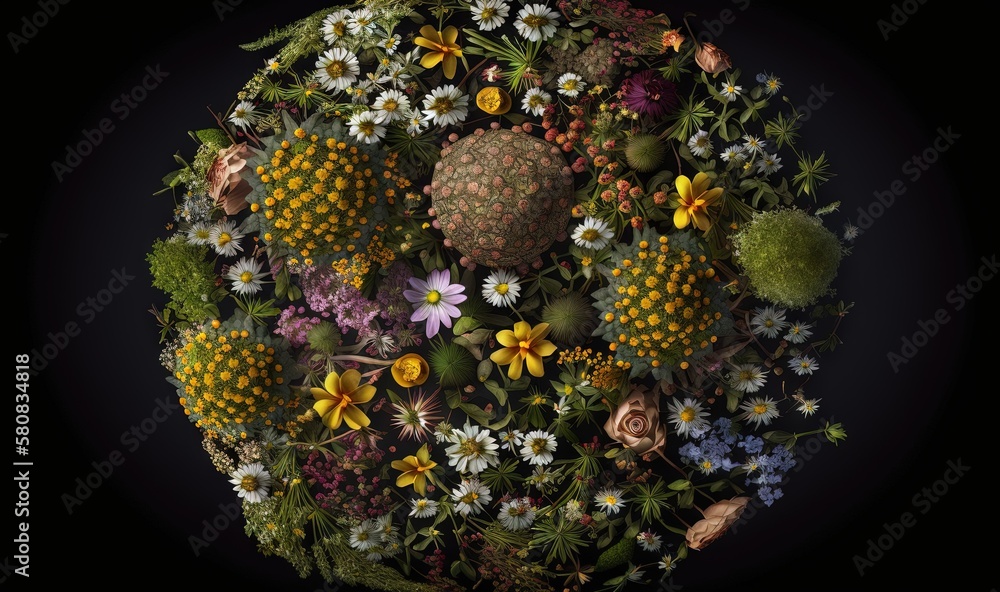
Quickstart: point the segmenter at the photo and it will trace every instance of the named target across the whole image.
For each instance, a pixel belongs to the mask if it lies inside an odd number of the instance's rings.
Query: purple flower
[[[626,79],[623,84],[622,89],[623,102],[627,108],[642,115],[646,115],[656,118],[661,117],[673,111],[678,105],[679,101],[674,83],[667,80],[654,70],[644,70]]]
[[[464,285],[450,283],[450,272],[446,270],[435,270],[430,272],[426,280],[410,277],[409,282],[413,290],[404,290],[403,294],[406,299],[416,307],[411,317],[411,321],[416,322],[426,320],[426,337],[432,337],[438,333],[441,324],[448,328],[452,326],[451,319],[460,317],[461,313],[455,305],[465,301],[467,297],[463,293]]]

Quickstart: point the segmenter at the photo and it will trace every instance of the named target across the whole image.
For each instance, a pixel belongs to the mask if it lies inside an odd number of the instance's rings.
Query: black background
[[[804,591],[897,589],[989,591],[999,585],[993,555],[997,515],[986,479],[995,455],[995,317],[989,313],[998,289],[991,281],[959,312],[946,296],[979,270],[980,258],[995,255],[993,170],[971,168],[970,158],[991,151],[977,114],[990,108],[989,74],[969,27],[986,18],[951,2],[907,3],[908,21],[885,40],[876,23],[894,12],[891,2],[870,2],[864,11],[842,4],[711,1],[666,8],[673,19],[686,9],[699,14],[690,23],[704,31],[729,8],[733,21],[712,37],[743,70],[746,85],[761,69],[778,73],[793,104],[804,104],[814,86],[833,93],[802,129],[811,152],[826,150],[838,175],[820,194],[844,204],[829,220],[836,229],[874,202],[874,194],[899,179],[907,189],[858,241],[835,283],[842,297],[857,304],[843,326],[844,347],[823,356],[812,396],[822,396],[821,414],[845,422],[851,437],[837,449],[824,445],[785,486],[786,497],[681,566],[673,580],[674,590]],[[4,588],[94,584],[108,589],[197,590],[277,586],[287,591],[323,589],[316,578],[301,582],[284,559],[262,557],[235,523],[196,558],[188,542],[234,498],[224,478],[210,467],[194,427],[177,410],[132,452],[121,434],[150,416],[158,401],[174,400],[157,360],[156,327],[146,309],[163,299],[151,286],[143,257],[154,238],[167,235],[171,199],[151,196],[173,164],[170,154],[194,152],[186,131],[214,125],[208,109],[224,112],[249,74],[270,54],[242,52],[237,46],[324,5],[314,2],[271,3],[244,1],[219,16],[217,1],[183,6],[110,2],[96,6],[78,1],[67,4],[16,51],[5,44],[6,149],[0,253],[7,268],[8,314],[16,323],[3,339],[7,359],[52,342],[71,320],[82,329],[31,383],[30,580],[0,572]],[[896,374],[885,357],[941,308],[951,320]],[[853,560],[906,511],[916,514],[916,522],[861,578]],[[106,117],[115,128],[59,183],[51,166]],[[62,498],[116,449],[125,461],[69,515]],[[916,181],[908,177],[901,165],[933,144],[938,129],[950,127],[962,137]],[[158,65],[169,76],[122,120],[113,102]],[[948,462],[959,460],[971,468],[936,504],[916,507],[913,497],[944,476]],[[136,278],[93,318],[79,308],[123,268]],[[40,5],[8,2],[2,31],[18,32]],[[15,554],[9,542],[0,557]]]

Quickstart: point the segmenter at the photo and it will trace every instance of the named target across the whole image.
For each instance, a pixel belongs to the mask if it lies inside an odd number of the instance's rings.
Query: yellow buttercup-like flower
[[[459,31],[453,26],[448,26],[442,31],[438,31],[431,25],[424,25],[420,30],[420,36],[414,38],[414,44],[431,50],[422,56],[420,64],[424,68],[429,69],[441,62],[445,78],[451,79],[455,76],[458,58],[462,57],[462,49],[456,42]]]
[[[675,183],[677,192],[670,196],[676,207],[673,221],[677,228],[682,229],[686,227],[691,223],[700,230],[707,231],[712,223],[707,214],[708,208],[714,205],[724,192],[723,188],[710,188],[711,181],[707,174],[700,172],[695,176],[693,181],[683,175],[678,176]]]
[[[493,353],[489,359],[501,365],[509,365],[508,372],[508,377],[514,381],[521,377],[522,367],[525,363],[531,376],[540,377],[544,375],[544,370],[542,358],[552,354],[556,349],[556,345],[544,338],[549,334],[550,327],[548,323],[539,323],[533,329],[528,322],[521,321],[514,324],[513,330],[501,330],[496,335],[496,340],[505,347]]]
[[[427,443],[419,448],[416,454],[408,456],[401,460],[396,460],[391,463],[392,468],[403,472],[396,479],[396,487],[406,487],[412,485],[418,494],[425,495],[426,491],[427,472],[436,467],[437,463],[431,460]]]
[[[421,385],[426,381],[429,376],[429,366],[426,360],[418,354],[414,353],[409,353],[402,356],[394,362],[391,368],[391,373],[396,382],[401,386],[407,388]]]
[[[369,384],[360,385],[361,374],[357,370],[349,369],[341,376],[332,371],[325,379],[324,388],[310,388],[311,393],[316,400],[313,407],[321,417],[324,424],[331,429],[338,429],[344,421],[351,429],[358,429],[370,425],[370,420],[357,405],[369,402],[373,397],[376,391],[375,387]]]

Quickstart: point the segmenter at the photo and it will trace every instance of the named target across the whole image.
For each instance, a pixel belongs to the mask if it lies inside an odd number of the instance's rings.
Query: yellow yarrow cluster
[[[612,355],[601,352],[595,352],[590,348],[583,348],[579,346],[571,350],[563,350],[559,352],[557,364],[573,367],[578,378],[587,382],[595,388],[606,391],[612,391],[619,388],[626,371],[631,368],[631,363],[623,360],[616,360]]]
[[[361,289],[366,279],[373,272],[390,265],[396,258],[396,252],[384,244],[380,234],[375,234],[366,249],[354,253],[349,257],[336,260],[332,264],[333,269],[337,271],[338,275],[343,278],[344,283],[349,284],[356,288]]]
[[[291,139],[282,140],[270,155],[269,161],[258,165],[255,172],[265,188],[263,199],[251,205],[251,209],[263,218],[264,239],[270,243],[283,244],[309,262],[316,256],[354,252],[358,244],[365,244],[379,224],[386,206],[394,203],[397,189],[404,190],[410,186],[410,181],[396,173],[397,155],[388,153],[380,162],[366,151],[335,138],[306,133],[303,128],[294,129]]]
[[[640,234],[630,247],[625,248],[609,268],[609,286],[597,294],[604,336],[617,359],[631,362],[637,369],[671,367],[687,368],[692,360],[709,351],[725,327],[718,324],[724,317],[725,305],[712,299],[719,293],[713,284],[716,273],[705,256],[697,253],[697,243],[688,235],[667,236],[648,231]]]
[[[289,400],[284,366],[279,360],[275,348],[247,330],[229,330],[206,326],[201,331],[189,330],[184,333],[181,346],[175,351],[177,358],[174,376],[180,384],[180,403],[196,425],[212,437],[224,437],[228,439],[244,439],[256,429],[272,425],[280,429],[284,428],[283,422],[278,419],[284,409],[294,407],[298,403]]]

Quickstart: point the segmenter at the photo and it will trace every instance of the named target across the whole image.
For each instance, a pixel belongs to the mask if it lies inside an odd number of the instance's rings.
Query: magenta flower
[[[446,270],[435,270],[430,272],[426,280],[412,277],[408,280],[413,289],[403,291],[404,297],[416,307],[410,318],[412,322],[426,321],[426,335],[429,339],[438,333],[440,325],[451,328],[452,324],[451,319],[460,317],[461,313],[455,305],[465,301],[468,297],[462,293],[464,289],[463,284],[450,284],[450,272]]]
[[[658,118],[670,113],[678,106],[679,100],[677,95],[676,86],[654,70],[644,70],[624,80],[622,88],[623,102],[627,108],[640,114]]]

